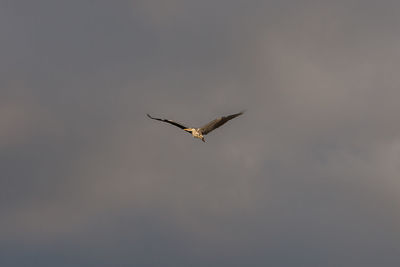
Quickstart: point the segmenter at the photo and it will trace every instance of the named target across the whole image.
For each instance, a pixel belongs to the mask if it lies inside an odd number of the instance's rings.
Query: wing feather
[[[151,119],[160,121],[168,123],[177,127],[181,129],[186,129],[189,128],[184,125],[171,120],[158,118],[153,117],[148,114],[146,115]]]
[[[243,111],[238,113],[226,116],[221,117],[216,119],[201,127],[200,129],[203,135],[205,135],[212,131],[221,126],[230,120],[237,117],[238,116],[243,114],[245,112]]]

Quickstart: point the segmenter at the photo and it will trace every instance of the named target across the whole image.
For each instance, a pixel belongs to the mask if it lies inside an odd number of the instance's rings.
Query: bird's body
[[[242,112],[218,118],[199,128],[193,128],[187,127],[182,124],[175,122],[171,120],[156,118],[153,117],[148,114],[147,115],[149,118],[171,124],[189,133],[191,133],[194,138],[196,138],[200,139],[204,142],[205,142],[204,135],[206,135],[210,132],[226,123],[228,121],[238,116],[244,114],[243,110]]]
[[[193,137],[196,138],[201,139],[204,143],[205,141],[205,140],[200,128],[189,128],[187,129],[183,129],[186,131],[192,134]]]

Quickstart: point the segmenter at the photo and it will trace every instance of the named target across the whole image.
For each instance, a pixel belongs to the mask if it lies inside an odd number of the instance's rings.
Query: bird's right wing
[[[175,122],[171,120],[166,119],[162,119],[153,117],[148,114],[146,115],[151,119],[160,121],[168,123],[180,128],[181,129],[186,129],[189,127],[187,127],[182,124]]]
[[[238,113],[226,116],[221,117],[216,119],[212,121],[200,128],[201,131],[203,135],[205,135],[224,124],[228,121],[244,113],[244,111]]]

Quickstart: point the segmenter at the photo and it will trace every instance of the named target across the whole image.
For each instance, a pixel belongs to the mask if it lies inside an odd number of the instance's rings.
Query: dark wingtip
[[[152,118],[149,114],[145,114],[150,118]]]

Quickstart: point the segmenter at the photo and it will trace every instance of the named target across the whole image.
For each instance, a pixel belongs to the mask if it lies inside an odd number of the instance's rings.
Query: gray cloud
[[[1,160],[0,257],[4,266],[113,266],[118,265],[217,266],[398,266],[400,241],[399,218],[400,115],[399,49],[397,2],[342,1],[314,4],[309,1],[242,2],[238,1],[126,1],[89,3],[73,1],[57,4],[50,1],[18,1],[1,9],[0,37],[3,41],[0,86],[0,156]],[[144,114],[150,113],[199,126],[216,116],[244,109],[249,109],[245,114],[208,136],[205,145],[171,127],[148,120]]]

